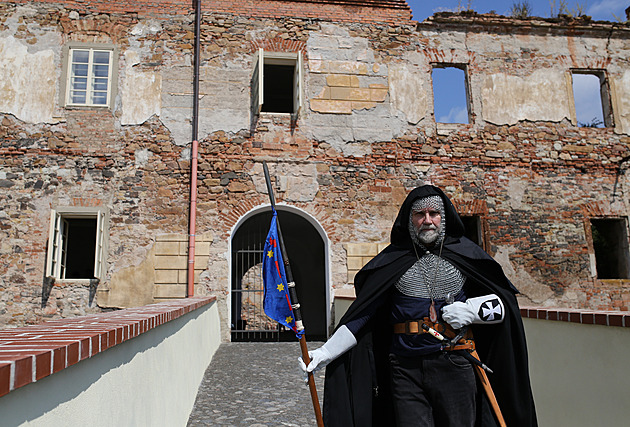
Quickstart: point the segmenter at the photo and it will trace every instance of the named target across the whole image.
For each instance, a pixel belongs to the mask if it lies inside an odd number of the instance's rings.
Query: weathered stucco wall
[[[0,108],[4,112],[10,113],[27,123],[55,122],[53,115],[55,108],[55,85],[57,77],[53,50],[29,53],[26,45],[10,36],[0,40]]]
[[[547,70],[536,70],[531,74],[525,77],[496,74],[486,76],[484,85],[482,89],[482,104],[483,118],[488,122],[499,125],[512,125],[524,120],[537,121],[541,120],[559,122],[565,119],[570,119],[569,96],[566,72]]]
[[[312,3],[304,3],[304,11],[277,18],[262,13],[253,18],[237,8],[227,10],[215,2],[204,11],[201,29],[198,201],[197,235],[213,236],[199,263],[196,292],[217,294],[221,320],[228,324],[230,289],[229,241],[240,218],[268,203],[261,162],[269,163],[278,201],[290,204],[320,223],[330,241],[330,278],[326,292],[348,287],[354,266],[348,258],[347,245],[385,243],[401,202],[412,187],[428,182],[444,187],[462,213],[482,215],[488,251],[495,256],[529,303],[585,308],[628,309],[630,282],[608,282],[595,279],[590,268],[593,252],[588,220],[595,216],[628,217],[630,197],[624,162],[629,153],[630,99],[627,57],[630,31],[626,25],[583,21],[517,20],[493,15],[441,14],[423,23],[369,19],[335,22],[328,17],[313,17]],[[104,308],[143,304],[159,296],[155,248],[159,235],[187,235],[192,127],[194,16],[188,5],[173,4],[180,14],[135,9],[106,11],[56,2],[0,5],[0,79],[9,90],[0,95],[0,326],[36,322],[45,318],[70,316]],[[96,290],[85,284],[57,283],[43,296],[50,209],[73,206],[106,207],[110,217],[106,274]],[[115,99],[110,109],[64,108],[61,93],[63,47],[70,41],[116,45]],[[280,114],[253,115],[251,84],[255,53],[260,48],[275,52],[301,52],[304,59],[304,106],[298,118]],[[608,128],[577,128],[573,115],[570,73],[573,68],[603,70],[610,81],[615,126]],[[434,122],[431,71],[435,63],[467,69],[471,124],[447,125]]]

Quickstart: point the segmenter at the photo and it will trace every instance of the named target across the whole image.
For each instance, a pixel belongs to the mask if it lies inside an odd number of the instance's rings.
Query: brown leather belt
[[[424,324],[448,338],[453,338],[456,334],[449,324],[437,322],[431,322],[427,316],[426,318],[419,320],[410,320],[403,323],[397,323],[393,325],[394,329],[394,333],[399,334],[416,335],[426,333],[422,326]]]
[[[438,332],[445,337],[449,339],[454,338],[457,334],[453,328],[449,325],[447,323],[433,322],[432,323],[428,317],[421,320],[410,320],[403,323],[397,323],[392,326],[395,334],[417,335],[427,333],[422,326],[424,324]],[[465,335],[460,339],[456,345],[452,346],[447,345],[443,348],[446,350],[468,350],[475,349],[475,344],[472,338],[472,331],[468,329]]]

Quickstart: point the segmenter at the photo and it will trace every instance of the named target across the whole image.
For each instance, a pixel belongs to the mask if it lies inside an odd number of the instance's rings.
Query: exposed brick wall
[[[229,0],[203,0],[202,5],[202,10],[222,13],[231,13],[253,17],[277,18],[298,17],[336,21],[391,22],[399,22],[411,20],[411,11],[406,2],[399,0],[390,1],[318,0]],[[134,14],[159,17],[189,14],[194,7],[194,3],[182,0],[147,0],[123,2],[112,0],[97,0],[87,3],[79,1],[55,0],[42,0],[37,3],[48,4],[63,4],[70,10],[75,10],[81,13],[101,13]],[[30,3],[25,0],[19,0],[12,3]]]
[[[213,236],[197,290],[217,293],[221,299],[229,293],[228,240],[235,225],[250,211],[268,203],[259,164],[264,160],[279,172],[273,174],[277,200],[291,204],[318,221],[331,242],[333,287],[342,287],[365,260],[354,258],[345,248],[388,241],[391,224],[408,190],[426,181],[444,187],[462,213],[482,215],[487,227],[487,250],[501,260],[529,303],[579,308],[628,310],[630,282],[593,279],[588,265],[593,246],[585,226],[591,216],[627,216],[628,196],[624,158],[628,155],[630,139],[620,128],[594,129],[577,127],[567,121],[525,121],[501,126],[484,121],[478,91],[479,79],[486,74],[509,71],[521,76],[546,66],[609,65],[611,76],[624,73],[625,59],[605,62],[580,56],[558,58],[520,50],[512,32],[536,31],[535,37],[567,38],[574,28],[547,21],[547,25],[517,24],[507,18],[454,16],[422,24],[419,32],[411,21],[388,21],[406,8],[372,8],[373,18],[364,19],[357,7],[339,2],[255,2],[260,7],[293,7],[292,12],[274,19],[268,12],[246,12],[253,2],[205,2],[202,24],[202,119],[207,119],[218,97],[249,92],[252,53],[256,48],[305,53],[306,105],[297,121],[285,116],[261,115],[238,130],[202,130],[199,151],[198,232]],[[146,260],[160,234],[187,235],[190,170],[188,147],[175,139],[174,123],[189,126],[192,92],[193,15],[190,2],[153,2],[154,9],[143,3],[97,2],[84,3],[28,2],[36,10],[15,23],[9,22],[16,4],[0,3],[0,28],[37,50],[54,50],[60,74],[62,45],[68,41],[115,43],[120,49],[119,83],[124,81],[125,51],[134,49],[141,57],[133,69],[166,75],[161,99],[164,112],[138,124],[121,125],[119,99],[112,109],[65,109],[56,104],[57,123],[26,123],[10,112],[0,112],[0,256],[0,326],[14,326],[99,311],[98,302],[90,306],[88,287],[56,284],[45,301],[42,294],[50,209],[59,206],[107,206],[110,210],[110,246],[104,287],[121,270],[134,268]],[[430,75],[430,61],[466,63],[472,79],[473,124],[445,127],[436,124],[431,110],[417,122],[388,121],[393,116],[389,69],[415,59],[422,58],[415,72]],[[360,49],[348,43],[324,58],[312,41],[320,37],[362,41]],[[463,42],[492,41],[503,36],[514,51],[467,51]],[[231,66],[247,77],[242,78],[216,74]],[[383,123],[400,127],[380,135],[376,126]],[[350,60],[331,57],[340,52],[360,53]],[[334,139],[344,131],[351,141],[341,144]],[[615,32],[610,41],[624,45],[626,39]],[[329,135],[314,134],[321,127],[330,127]],[[300,199],[300,190],[312,191],[309,199]],[[337,24],[326,15],[332,11],[340,16]],[[227,85],[234,82],[236,90],[225,95]],[[385,22],[377,20],[380,12],[389,14]],[[159,21],[158,30],[151,31],[152,19]],[[230,102],[221,105],[232,114]]]

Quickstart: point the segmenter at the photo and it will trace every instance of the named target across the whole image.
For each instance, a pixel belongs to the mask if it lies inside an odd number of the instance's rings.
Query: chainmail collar
[[[421,255],[418,259],[401,277],[395,285],[396,289],[403,294],[408,296],[433,300],[439,300],[446,299],[449,294],[456,295],[462,290],[465,280],[461,272],[447,260],[427,251]]]

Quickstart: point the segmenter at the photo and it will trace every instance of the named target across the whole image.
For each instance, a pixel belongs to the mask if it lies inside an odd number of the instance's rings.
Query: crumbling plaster
[[[428,107],[433,104],[429,96],[431,89],[427,86],[426,72],[421,72],[410,66],[399,64],[393,64],[389,66],[389,86],[392,111],[393,114],[402,113],[409,124],[416,124],[426,117],[429,111]]]
[[[53,49],[42,50],[30,54],[27,47],[21,40],[16,39],[12,36],[0,37],[0,111],[12,114],[27,123],[54,123],[59,120],[55,117],[55,90],[58,78],[55,60],[55,54]]]
[[[283,201],[296,203],[313,201],[319,190],[318,175],[317,166],[313,163],[300,165],[297,169],[293,165],[278,164],[272,165],[269,169],[270,175],[276,177],[274,183],[275,183],[274,190],[283,194]],[[256,162],[251,171],[251,176],[258,194],[268,194],[266,182],[264,177],[262,164]]]
[[[522,120],[539,121],[551,121],[558,122],[571,117],[569,95],[567,84],[566,72],[559,70],[547,69],[543,70],[537,70],[526,76],[513,76],[502,73],[484,76],[481,92],[482,115],[484,120],[497,125],[515,124]]]
[[[617,108],[613,110],[617,112],[616,117],[618,123],[616,123],[619,132],[625,134],[630,134],[630,70],[626,70],[619,76],[615,76],[611,78],[613,83],[611,92],[613,93],[615,103]]]
[[[161,102],[162,78],[160,74],[156,72],[146,71],[138,71],[135,67],[139,65],[141,61],[139,53],[132,50],[128,50],[124,53],[125,61],[125,66],[124,79],[121,92],[122,112],[120,121],[122,125],[126,125],[141,124],[155,114],[159,116],[161,112]]]
[[[407,77],[400,72],[396,74],[393,83],[388,68],[368,44],[367,39],[350,35],[347,29],[340,25],[322,23],[320,32],[310,34],[307,43],[307,54],[309,62],[309,71],[306,75],[307,81],[307,92],[310,99],[322,94],[328,75],[348,75],[356,77],[360,88],[367,88],[371,85],[381,85],[386,88],[392,84],[398,88],[403,84],[396,77]],[[325,141],[335,149],[347,156],[364,156],[370,153],[369,143],[378,141],[389,140],[404,133],[406,121],[404,114],[392,114],[388,99],[383,103],[376,103],[369,109],[353,108],[351,115],[318,113],[312,110],[301,118],[301,126],[307,136],[316,140]],[[397,105],[407,106],[409,102],[403,99],[398,89]],[[415,119],[416,111],[410,111],[409,116]]]
[[[154,302],[155,272],[154,258],[156,247],[152,246],[147,253],[145,258],[137,265],[133,265],[119,269],[113,272],[106,285],[99,288],[97,292],[98,297],[96,302],[102,307],[115,307],[120,308],[135,307],[150,304]]]

